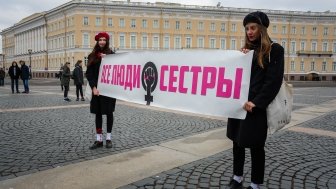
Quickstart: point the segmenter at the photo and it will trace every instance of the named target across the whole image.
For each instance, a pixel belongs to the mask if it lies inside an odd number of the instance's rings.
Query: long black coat
[[[284,51],[283,47],[276,43],[273,43],[271,51],[270,61],[265,57],[264,62],[265,68],[263,69],[258,65],[256,56],[253,57],[251,72],[250,85],[248,97],[248,101],[253,102],[256,106],[251,113],[247,111],[247,117],[243,120],[229,118],[227,128],[227,137],[236,142],[239,146],[247,148],[260,147],[264,147],[267,136],[267,128],[268,130],[267,121],[266,108],[273,100],[279,91],[283,80],[284,70]]]
[[[21,72],[20,68],[16,65],[16,66],[11,65],[13,66],[10,66],[8,73],[11,79],[18,79],[20,76]],[[14,76],[14,67],[16,69],[16,73]]]
[[[28,80],[30,76],[30,72],[29,67],[24,64],[21,66],[21,79],[24,80]]]
[[[70,68],[66,66],[64,66],[63,69],[61,81],[61,85],[65,86],[69,86],[71,75]]]
[[[77,65],[76,66],[73,72],[73,74],[74,84],[77,85],[82,85],[84,84],[83,71],[81,66]]]
[[[114,111],[115,109],[116,99],[100,95],[96,96],[92,94],[92,98],[90,104],[90,112],[96,114],[111,115]],[[96,87],[98,83],[99,71],[101,63],[101,58],[100,58],[95,54],[91,53],[88,58],[89,62],[87,69],[86,74],[87,79],[91,88]],[[108,52],[103,53],[105,54],[114,54],[113,50]]]

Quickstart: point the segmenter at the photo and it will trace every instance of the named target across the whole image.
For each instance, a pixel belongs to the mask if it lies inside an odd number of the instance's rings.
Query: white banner
[[[242,119],[246,118],[246,111],[242,108],[244,103],[248,101],[248,94],[253,50],[246,54],[239,51],[207,50],[179,50],[177,51],[154,51],[134,52],[110,55],[106,56],[103,60],[100,68],[100,72],[98,84],[98,89],[101,95],[112,97],[122,100],[147,105],[164,108],[201,114]]]

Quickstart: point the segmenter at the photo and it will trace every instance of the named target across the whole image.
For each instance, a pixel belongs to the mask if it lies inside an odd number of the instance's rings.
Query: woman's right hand
[[[93,94],[93,95],[98,96],[99,96],[99,92],[95,86],[92,90]]]
[[[250,49],[242,48],[241,51],[242,52],[246,54],[250,51]]]

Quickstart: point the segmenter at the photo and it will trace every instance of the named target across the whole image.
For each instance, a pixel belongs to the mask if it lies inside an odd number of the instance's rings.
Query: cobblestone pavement
[[[32,85],[30,94],[11,94],[8,85],[4,88],[0,87],[0,144],[1,148],[0,159],[0,180],[3,180],[77,162],[93,159],[134,149],[150,146],[164,142],[217,128],[226,126],[226,122],[212,119],[151,110],[118,104],[116,109],[113,133],[113,149],[104,148],[93,151],[87,149],[94,139],[94,117],[89,112],[89,107],[74,107],[55,109],[60,106],[71,105],[88,105],[88,102],[75,102],[67,103],[62,100],[62,93],[57,86],[36,86]],[[336,154],[335,149],[328,145],[335,144],[335,138],[317,137],[304,134],[287,131],[270,138],[266,148],[268,154],[273,154],[268,159],[267,166],[269,170],[266,176],[275,180],[267,180],[268,186],[280,186],[281,182],[287,178],[286,184],[296,182],[288,180],[287,167],[292,168],[298,178],[305,177],[307,181],[311,181],[311,176],[315,178],[319,173],[323,173],[323,177],[319,176],[323,182],[333,186],[335,179],[330,177],[336,173],[328,170],[336,170],[330,163],[336,161],[332,153]],[[172,186],[180,186],[180,181],[187,183],[192,187],[213,186],[216,181],[218,187],[226,183],[231,175],[231,159],[232,155],[230,151],[226,151],[206,159],[192,163],[159,175],[159,177],[149,178],[134,185],[126,186],[131,187],[138,186],[143,187],[148,180],[153,180],[154,184],[159,187],[164,184],[169,184],[168,188]],[[296,88],[294,92],[294,109],[316,104],[336,98],[336,88]],[[328,126],[330,131],[335,131],[335,113],[317,120]],[[35,107],[48,107],[44,110],[24,110]],[[321,170],[316,167],[314,163],[323,164],[325,168]],[[70,95],[74,96],[74,87],[71,87]],[[183,173],[183,180],[179,180],[179,173]],[[303,180],[303,184],[315,184]],[[10,111],[19,108],[24,108],[20,111]],[[311,127],[315,128],[316,124],[311,123]],[[309,127],[310,122],[302,126]],[[288,152],[285,156],[280,154]],[[298,164],[303,166],[294,167]],[[313,171],[305,168],[310,167]],[[281,147],[277,144],[281,142]],[[247,172],[250,167],[246,167]],[[248,176],[244,179],[248,181]]]
[[[273,189],[287,189],[291,188],[296,189],[304,188],[309,189],[322,189],[327,188],[332,189],[336,189],[336,138],[312,135],[289,131],[281,131],[269,137],[265,148],[266,154],[266,160],[265,181],[262,188]],[[232,169],[233,156],[231,150],[228,150],[215,155],[153,176],[120,188],[124,189],[139,188],[139,189],[146,188],[163,188],[167,189],[174,188],[224,188],[232,176]],[[300,125],[302,127],[336,131],[336,111],[329,114]],[[248,187],[250,182],[251,160],[247,149],[245,164],[244,186]]]

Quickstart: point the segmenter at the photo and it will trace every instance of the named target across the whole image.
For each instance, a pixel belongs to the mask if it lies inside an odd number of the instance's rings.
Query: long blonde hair
[[[269,36],[267,32],[267,28],[259,24],[258,23],[258,28],[260,32],[260,46],[257,52],[258,53],[257,55],[258,65],[262,68],[264,68],[263,59],[265,58],[269,58],[270,53],[271,49],[271,41]],[[255,45],[252,42],[248,40],[247,34],[245,31],[245,43],[244,48],[248,49],[252,49]]]

